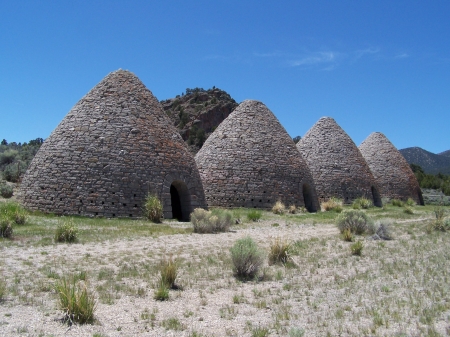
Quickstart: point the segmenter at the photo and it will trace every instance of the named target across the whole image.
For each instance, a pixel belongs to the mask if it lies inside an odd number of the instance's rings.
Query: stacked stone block
[[[149,192],[159,195],[163,203],[165,217],[172,217],[170,187],[173,183],[179,187],[183,213],[189,213],[193,208],[206,206],[202,185],[195,162],[178,132],[165,115],[159,102],[138,78],[128,71],[119,70],[108,75],[75,105],[43,144],[30,165],[24,177],[20,190],[19,197],[25,206],[30,209],[61,214],[76,214],[92,216],[119,217],[138,217],[142,215],[142,209],[145,198]],[[183,214],[184,219],[188,219],[189,214]]]
[[[313,180],[306,164],[296,149],[294,142],[273,114],[262,102],[248,100],[241,103],[219,126],[210,136],[195,157],[205,191],[206,201],[209,206],[232,207],[271,208],[278,199],[287,205],[305,206],[312,212],[319,208]]]
[[[379,187],[381,196],[391,199],[406,200],[411,197],[417,204],[423,205],[424,203],[420,187],[415,176],[406,160],[390,141],[386,137],[385,135],[379,132],[373,132],[360,144],[359,149],[366,161],[376,180]]]
[[[319,200],[322,202],[334,197],[342,199],[344,203],[352,203],[356,198],[363,197],[373,201],[375,206],[381,206],[381,198],[374,178],[368,166],[363,157],[354,143],[341,127],[336,123],[334,119],[327,117],[323,117],[315,124],[297,144],[297,147],[308,165],[314,180]]]

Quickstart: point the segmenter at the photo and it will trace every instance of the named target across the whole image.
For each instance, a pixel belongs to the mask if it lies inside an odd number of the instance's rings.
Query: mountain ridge
[[[444,151],[439,154],[435,154],[419,147],[411,147],[402,149],[398,150],[402,154],[409,164],[415,164],[421,166],[425,173],[430,174],[435,174],[439,173],[446,174],[450,174],[450,150]]]

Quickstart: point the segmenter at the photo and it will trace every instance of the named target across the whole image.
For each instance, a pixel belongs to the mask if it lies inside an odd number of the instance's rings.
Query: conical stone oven
[[[380,190],[381,197],[392,199],[406,200],[411,197],[417,204],[424,205],[424,201],[422,195],[419,185],[415,176],[406,160],[390,141],[386,137],[385,135],[379,132],[374,132],[367,137],[358,148],[366,161],[375,178]]]
[[[313,126],[297,144],[298,149],[307,163],[313,177],[320,202],[322,202],[334,197],[342,199],[344,203],[352,203],[356,198],[363,197],[373,201],[375,206],[382,206],[381,199],[375,180],[367,164],[355,144],[342,128],[337,124],[333,118],[327,117],[323,117]]]
[[[156,194],[161,198],[164,208],[164,217],[169,218],[175,217],[181,220],[188,220],[190,213],[195,207],[206,207],[201,180],[194,160],[178,132],[170,123],[156,98],[135,75],[127,71],[119,70],[109,74],[73,107],[44,143],[33,160],[24,177],[20,190],[19,197],[26,208],[59,214],[76,214],[92,216],[119,217],[138,217],[142,215],[142,207],[148,192]]]
[[[288,205],[304,206],[310,211],[316,211],[319,207],[313,180],[306,164],[297,150],[293,141],[274,115],[263,103],[252,100],[248,100],[241,103],[219,126],[210,136],[195,157],[205,191],[206,201],[209,206],[232,207],[270,208],[279,200]]]

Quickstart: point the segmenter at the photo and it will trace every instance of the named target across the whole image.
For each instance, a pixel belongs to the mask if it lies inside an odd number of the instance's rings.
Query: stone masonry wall
[[[312,211],[319,208],[313,180],[306,164],[297,151],[294,142],[270,110],[262,102],[248,100],[241,103],[219,126],[207,140],[195,157],[204,188],[208,206],[233,207],[270,208],[279,200],[288,205],[305,206],[303,190],[305,188],[310,200],[308,206]]]
[[[195,162],[178,132],[170,123],[157,100],[135,75],[127,71],[119,70],[108,75],[75,105],[40,148],[25,175],[20,189],[19,198],[28,209],[61,214],[74,214],[111,217],[138,217],[142,215],[142,206],[148,192],[156,193],[163,199],[165,217],[172,217],[170,193],[170,185],[175,181],[186,188],[185,199],[190,199],[191,209],[206,206],[202,185]]]
[[[424,203],[419,185],[415,176],[406,160],[390,141],[386,138],[384,134],[378,132],[374,132],[360,144],[359,149],[370,168],[376,180],[379,187],[381,196],[387,198],[405,200],[412,198],[418,204],[424,205]]]
[[[344,203],[352,203],[355,198],[364,197],[373,201],[375,205],[381,206],[381,200],[375,180],[367,164],[355,144],[340,126],[331,118],[327,117],[323,117],[313,126],[297,144],[298,149],[307,163],[309,167],[315,183],[318,196],[320,202],[326,201],[332,197],[343,199]]]

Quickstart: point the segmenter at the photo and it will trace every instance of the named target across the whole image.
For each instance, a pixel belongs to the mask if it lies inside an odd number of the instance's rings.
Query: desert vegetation
[[[258,210],[257,223],[253,219],[254,209],[234,209],[228,211],[233,223],[225,232],[195,233],[193,223],[164,220],[160,223],[142,220],[68,217],[22,212],[25,222],[17,225],[12,215],[20,208],[8,201],[8,214],[15,232],[11,239],[0,238],[0,335],[64,336],[164,335],[187,336],[365,336],[446,336],[450,330],[450,288],[447,281],[450,276],[449,233],[445,224],[450,223],[449,206],[412,206],[413,214],[404,213],[404,208],[388,203],[382,208],[353,209],[353,205],[343,205],[341,213],[333,212],[282,214]],[[65,222],[77,229],[76,242],[55,241],[56,230]],[[226,211],[213,209],[207,216],[218,216]],[[352,240],[343,240],[344,233],[350,233]]]

